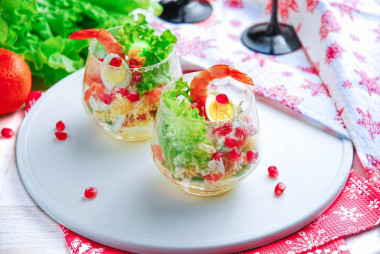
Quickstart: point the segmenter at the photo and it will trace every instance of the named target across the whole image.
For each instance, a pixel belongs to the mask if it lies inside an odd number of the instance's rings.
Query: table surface
[[[15,148],[16,134],[14,138],[8,139],[0,138],[0,253],[70,253],[59,224],[52,219],[37,206],[26,191],[23,185],[18,172],[15,155]],[[345,238],[351,254],[380,254],[380,227],[378,226],[370,230]],[[24,115],[23,109],[14,113],[0,117],[0,129],[7,127],[18,130]],[[356,159],[353,167],[360,170],[359,162]]]

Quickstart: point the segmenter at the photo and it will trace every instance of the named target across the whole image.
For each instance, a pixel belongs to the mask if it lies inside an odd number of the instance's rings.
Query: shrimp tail
[[[229,67],[229,75],[234,79],[240,82],[250,85],[254,86],[253,80],[246,74],[241,72],[234,68]]]
[[[83,29],[85,30],[80,30],[75,32],[69,36],[69,39],[74,40],[86,40],[96,38],[98,37],[100,30],[101,29]]]

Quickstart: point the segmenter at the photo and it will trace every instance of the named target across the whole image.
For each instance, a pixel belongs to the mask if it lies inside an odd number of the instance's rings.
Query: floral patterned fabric
[[[251,25],[268,21],[271,8],[271,1],[212,0],[214,9],[211,17],[200,23],[179,25],[166,23],[157,18],[152,18],[152,25],[160,29],[169,28],[178,36],[177,51],[183,59],[204,68],[217,64],[227,64],[247,73],[252,77],[256,85],[254,89],[257,95],[270,98],[319,123],[352,140],[371,182],[380,190],[380,24],[380,1],[373,0],[278,0],[278,13],[279,21],[293,25],[303,46],[301,50],[282,56],[269,56],[250,51],[240,41],[242,33]]]

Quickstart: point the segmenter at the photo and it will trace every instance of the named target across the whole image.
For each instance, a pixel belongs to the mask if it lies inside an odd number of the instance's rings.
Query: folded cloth
[[[364,178],[354,171],[352,171],[346,184],[342,192],[333,205],[313,222],[297,232],[278,241],[260,248],[247,251],[242,253],[253,254],[285,253],[289,254],[304,253],[321,253],[322,249],[326,253],[349,253],[342,237],[354,234],[373,227],[379,224],[380,220],[380,193],[375,191],[372,185]],[[114,254],[123,254],[127,252],[114,249],[89,240],[61,226],[68,245],[73,254],[91,253]]]
[[[249,74],[254,80],[256,94],[273,99],[347,137],[347,129],[371,181],[380,190],[380,74],[379,68],[380,52],[380,2],[373,0],[306,0],[278,0],[279,20],[293,25],[304,48],[288,55],[276,56],[267,56],[249,50],[239,41],[243,31],[253,24],[266,22],[270,19],[267,15],[271,9],[271,1],[263,6],[266,1],[212,0],[213,13],[207,20],[194,24],[169,24],[155,17],[150,17],[152,26],[161,29],[169,28],[176,34],[178,41],[176,49],[183,59],[204,68],[217,64],[227,64]]]

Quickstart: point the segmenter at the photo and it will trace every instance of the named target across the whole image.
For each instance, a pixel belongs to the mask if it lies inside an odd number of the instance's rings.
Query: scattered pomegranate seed
[[[61,121],[60,121],[56,123],[56,127],[57,131],[61,131],[65,130],[65,124]]]
[[[276,166],[272,166],[268,167],[268,172],[270,177],[275,178],[279,175],[278,170]]]
[[[258,152],[253,150],[248,150],[246,154],[248,163],[253,163],[258,157]]]
[[[87,189],[86,187],[84,194],[85,198],[89,199],[93,199],[96,198],[96,197],[98,193],[97,188],[93,187],[88,187]]]
[[[232,132],[233,131],[232,126],[232,124],[231,123],[227,123],[217,128],[213,131],[213,134],[218,133],[220,138],[221,135],[222,136],[224,136]]]
[[[139,96],[138,92],[131,92],[127,95],[126,96],[131,102],[135,102],[139,100]]]
[[[68,136],[66,132],[58,131],[54,133],[56,134],[55,135],[57,139],[62,141],[67,139],[67,135]]]
[[[129,93],[129,91],[128,90],[124,88],[121,88],[117,90],[117,94],[118,93],[122,95],[122,97],[126,98]]]
[[[212,157],[213,160],[218,160],[222,159],[223,155],[221,152],[217,152],[213,154]]]
[[[108,105],[110,105],[114,99],[114,95],[112,94],[106,94],[104,93],[100,95],[100,99],[103,100],[101,101]]]
[[[232,148],[236,146],[237,146],[237,140],[231,137],[227,136],[225,138],[225,143],[224,143],[227,147]]]
[[[143,77],[141,73],[137,71],[134,71],[132,74],[132,80],[134,83],[138,83],[141,82]]]
[[[3,128],[1,132],[1,135],[5,138],[9,139],[10,138],[14,135],[14,131],[12,129],[8,128]]]
[[[235,148],[235,149],[232,150],[229,155],[230,159],[234,161],[238,161],[240,159],[241,155],[241,151]]]
[[[228,104],[229,102],[228,98],[226,94],[220,94],[216,96],[216,101],[219,103],[224,104]]]
[[[99,58],[98,60],[102,62],[104,61],[104,58]]]
[[[119,67],[121,65],[122,61],[122,59],[117,57],[115,57],[110,61],[110,65],[114,67]]]
[[[278,196],[282,195],[282,194],[286,188],[286,186],[281,182],[280,182],[276,185],[275,190],[275,192],[274,190],[276,196]]]

